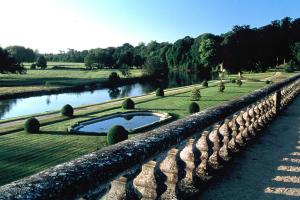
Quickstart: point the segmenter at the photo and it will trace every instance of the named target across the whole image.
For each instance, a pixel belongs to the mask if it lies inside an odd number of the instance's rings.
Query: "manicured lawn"
[[[70,135],[66,132],[66,128],[70,125],[78,121],[111,113],[125,111],[119,107],[101,112],[106,109],[89,111],[78,113],[78,117],[68,120],[43,126],[40,134],[27,134],[22,131],[0,136],[0,185],[7,183],[12,181],[32,174],[47,168],[70,160],[103,147],[106,145],[104,136],[92,136]],[[191,101],[189,100],[190,94],[190,90],[185,92],[177,93],[161,98],[152,96],[142,101],[136,105],[137,110],[142,110],[146,109],[171,113],[180,118],[188,115],[187,107]],[[246,82],[241,88],[234,84],[226,84],[226,88],[224,93],[218,92],[218,87],[211,87],[201,90],[202,99],[199,102],[201,110],[227,101],[247,93],[261,87],[266,85],[262,82]]]

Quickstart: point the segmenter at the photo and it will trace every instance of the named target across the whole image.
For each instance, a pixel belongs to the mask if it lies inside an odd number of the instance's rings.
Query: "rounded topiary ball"
[[[24,130],[28,133],[38,133],[40,128],[40,124],[38,120],[35,118],[30,118],[26,120],[24,126]]]
[[[156,91],[156,96],[163,97],[164,97],[164,90],[162,88],[158,88]]]
[[[74,110],[72,106],[68,104],[66,104],[66,105],[62,107],[61,112],[61,113],[63,116],[72,117],[74,113]]]
[[[219,86],[219,90],[220,92],[224,92],[225,88],[225,84],[222,82],[220,82]]]
[[[124,100],[122,104],[123,109],[134,109],[135,108],[135,104],[133,100],[129,98],[125,100]]]
[[[207,80],[204,80],[202,83],[203,88],[204,87],[208,87],[208,83]]]
[[[265,82],[266,84],[270,84],[272,82],[270,80],[266,80]]]
[[[119,125],[116,125],[112,127],[109,131],[107,135],[107,143],[110,145],[115,144],[124,140],[128,139],[128,135],[129,133],[124,127]]]
[[[238,79],[236,82],[239,87],[241,87],[242,83],[243,85],[242,80]]]
[[[236,79],[233,78],[231,79],[230,80],[231,83],[236,83]]]
[[[200,111],[200,106],[195,102],[191,102],[193,103],[190,103],[188,110],[190,114],[192,114]]]

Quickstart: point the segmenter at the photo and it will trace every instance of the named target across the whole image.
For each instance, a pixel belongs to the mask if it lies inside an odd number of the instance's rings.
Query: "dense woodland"
[[[161,73],[168,70],[182,70],[195,71],[207,73],[218,69],[221,63],[226,70],[235,73],[243,70],[250,71],[263,71],[287,62],[296,68],[299,64],[300,60],[300,18],[294,19],[287,17],[280,20],[273,21],[269,24],[259,28],[251,28],[247,25],[241,26],[234,26],[231,31],[220,35],[215,35],[208,33],[203,34],[195,38],[187,36],[173,43],[164,42],[160,43],[153,41],[147,44],[141,43],[135,47],[127,43],[119,47],[100,48],[81,51],[70,49],[66,52],[62,52],[57,54],[45,54],[46,61],[71,62],[84,62],[87,69],[99,68],[128,69],[133,67],[142,69],[149,74]],[[0,51],[5,53],[9,52],[14,59],[16,63],[25,62],[32,62],[37,58],[37,53],[32,50],[17,46],[13,46]]]

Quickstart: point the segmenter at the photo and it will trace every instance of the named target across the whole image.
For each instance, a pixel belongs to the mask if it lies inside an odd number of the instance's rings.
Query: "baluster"
[[[212,168],[216,170],[217,170],[223,167],[222,166],[220,163],[219,153],[220,147],[220,140],[218,131],[220,126],[219,125],[215,125],[213,130],[212,130],[208,136],[209,139],[213,145],[212,149],[213,151],[212,155],[209,158],[209,163]]]
[[[195,158],[193,150],[193,146],[195,142],[195,140],[193,139],[189,139],[187,144],[179,154],[180,158],[185,164],[185,175],[183,179],[179,181],[179,183],[178,185],[182,194],[180,195],[185,196],[185,192],[192,193],[198,192],[198,188],[196,187],[193,179],[193,175],[196,167],[195,164]]]
[[[259,122],[260,114],[260,110],[258,109],[258,105],[256,104],[254,108],[255,118],[255,120],[254,125],[253,123],[255,129],[257,133],[260,132],[262,128],[260,123]]]
[[[237,137],[237,142],[238,142],[240,146],[244,146],[246,145],[245,140],[246,138],[244,134],[245,124],[245,123],[242,116],[244,112],[245,111],[241,111],[239,115],[237,117],[236,122],[238,123],[239,127],[238,131],[239,130]]]
[[[257,130],[255,128],[255,124],[254,126],[256,119],[255,117],[254,106],[253,106],[249,109],[248,114],[250,118],[250,124],[248,129],[250,134],[252,135],[250,136],[256,137],[257,134],[256,133]]]
[[[232,119],[229,123],[229,126],[232,132],[231,134],[231,138],[228,144],[228,150],[229,148],[231,152],[237,152],[239,151],[237,141],[236,143],[237,138],[236,140],[238,133],[238,129],[236,121],[237,115],[233,115]]]
[[[265,126],[263,119],[264,113],[263,114],[262,104],[260,103],[259,102],[257,106],[259,111],[258,120],[257,119],[259,126],[260,130],[262,130]]]
[[[250,124],[250,117],[248,113],[249,112],[249,108],[248,107],[246,111],[242,113],[242,117],[244,121],[244,129],[242,134],[243,136],[246,140],[246,141],[251,139],[250,134],[249,128]]]
[[[230,132],[229,127],[228,123],[229,125],[229,120],[227,119],[226,118],[224,122],[221,126],[219,130],[220,133],[223,137],[223,141],[222,139],[223,146],[220,148],[219,153],[220,157],[225,161],[228,161],[232,158],[229,155],[228,148],[228,144],[230,140]]]
[[[111,187],[109,191],[105,196],[104,199],[107,200],[121,200],[130,199],[127,192],[128,188],[128,181],[126,177],[121,177],[111,182]]]
[[[204,131],[199,139],[196,144],[196,148],[200,151],[200,163],[198,167],[196,169],[196,175],[203,181],[207,181],[211,179],[213,177],[209,175],[209,173],[210,171],[208,163],[209,156],[211,155],[209,152],[213,150],[209,148],[208,141],[208,137],[209,133],[208,131]]]
[[[178,151],[178,150],[174,148],[170,150],[169,151],[166,158],[161,162],[160,167],[162,173],[166,175],[167,179],[165,182],[165,183],[167,186],[167,190],[161,195],[161,199],[177,199],[176,189],[176,185],[178,181],[178,170],[177,159],[176,159]]]
[[[136,189],[140,192],[141,199],[144,200],[156,199],[157,197],[157,193],[156,188],[157,190],[157,185],[154,173],[155,171],[156,162],[154,161],[150,161],[143,165],[142,164],[142,169],[138,176],[134,179],[133,184]]]

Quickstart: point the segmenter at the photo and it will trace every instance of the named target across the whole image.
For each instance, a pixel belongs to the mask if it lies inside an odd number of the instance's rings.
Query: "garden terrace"
[[[155,199],[159,198],[164,199],[185,198],[199,192],[199,188],[213,176],[241,149],[246,148],[250,141],[259,136],[264,128],[275,118],[279,111],[286,107],[300,91],[300,74],[263,88],[231,101],[181,119],[169,124],[137,136],[133,138],[100,150],[82,157],[46,170],[34,175],[1,187],[0,192],[0,199],[75,199],[79,198],[88,199],[97,199],[103,197],[107,199]]]

